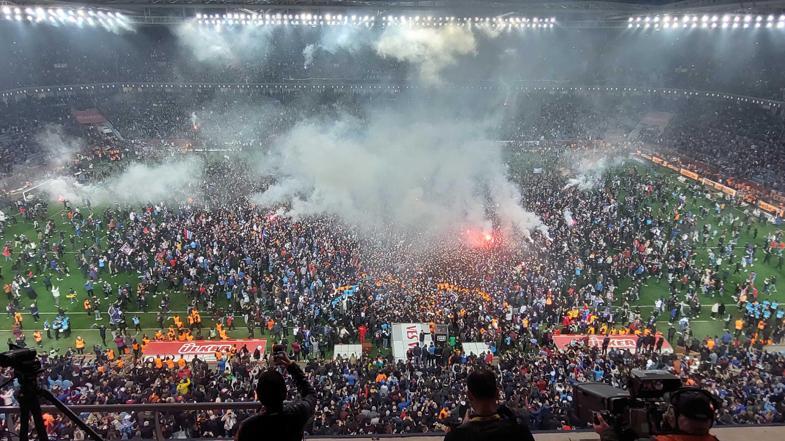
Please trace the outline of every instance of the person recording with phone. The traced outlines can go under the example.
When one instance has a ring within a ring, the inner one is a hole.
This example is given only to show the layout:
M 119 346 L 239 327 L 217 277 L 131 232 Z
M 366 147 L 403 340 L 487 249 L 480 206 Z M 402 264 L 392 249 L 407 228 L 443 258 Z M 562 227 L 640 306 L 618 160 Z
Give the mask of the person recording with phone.
M 716 437 L 709 432 L 715 422 L 715 414 L 721 403 L 718 398 L 707 391 L 696 388 L 682 388 L 672 393 L 667 408 L 662 416 L 662 426 L 664 431 L 653 435 L 649 438 L 654 441 L 719 441 Z M 628 437 L 620 433 L 606 421 L 600 413 L 594 413 L 593 429 L 600 435 L 601 441 L 622 441 Z
M 467 378 L 467 392 L 470 408 L 466 408 L 462 423 L 448 432 L 443 440 L 448 441 L 535 441 L 528 427 L 518 422 L 510 409 L 505 406 L 498 404 L 499 392 L 494 372 L 486 369 L 481 369 L 470 373 Z
M 255 441 L 259 439 L 266 439 L 286 441 L 297 441 L 302 439 L 305 426 L 309 419 L 313 417 L 316 401 L 316 392 L 312 385 L 308 382 L 302 369 L 288 358 L 284 345 L 274 345 L 272 361 L 275 366 L 282 369 L 291 376 L 301 396 L 300 400 L 285 403 L 287 388 L 284 375 L 275 368 L 271 368 L 261 374 L 257 382 L 256 391 L 257 400 L 263 405 L 259 413 L 243 421 L 235 437 L 235 441 Z

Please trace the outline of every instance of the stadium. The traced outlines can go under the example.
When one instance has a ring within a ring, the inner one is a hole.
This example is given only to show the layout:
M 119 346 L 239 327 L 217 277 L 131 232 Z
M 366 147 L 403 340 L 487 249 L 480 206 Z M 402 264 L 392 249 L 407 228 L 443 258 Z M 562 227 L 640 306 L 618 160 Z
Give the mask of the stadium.
M 283 376 L 291 401 L 309 395 L 311 410 L 300 434 L 306 438 L 445 439 L 482 417 L 477 394 L 466 388 L 476 373 L 493 372 L 501 419 L 533 431 L 536 440 L 597 439 L 599 417 L 586 417 L 593 384 L 637 397 L 636 379 L 655 374 L 711 396 L 713 433 L 722 439 L 781 439 L 785 431 L 785 240 L 782 223 L 785 200 L 785 1 L 743 3 L 720 0 L 584 1 L 183 0 L 0 1 L 0 277 L 5 295 L 0 336 L 15 352 L 0 354 L 0 439 L 56 439 L 247 439 L 251 420 L 272 411 L 261 388 L 266 374 Z M 668 405 L 680 413 L 678 392 L 661 390 L 647 402 L 647 436 L 655 433 L 652 415 Z M 83 424 L 45 402 L 40 426 L 25 417 L 38 393 L 68 405 Z M 623 418 L 607 409 L 590 409 L 619 424 Z M 256 438 L 281 439 L 262 431 Z

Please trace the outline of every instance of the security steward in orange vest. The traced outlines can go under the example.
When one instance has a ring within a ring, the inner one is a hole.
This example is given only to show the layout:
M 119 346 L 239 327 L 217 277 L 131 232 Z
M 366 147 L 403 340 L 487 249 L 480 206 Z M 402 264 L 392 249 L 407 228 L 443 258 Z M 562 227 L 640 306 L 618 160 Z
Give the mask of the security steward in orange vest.
M 662 418 L 662 430 L 660 434 L 653 435 L 649 438 L 653 441 L 719 441 L 716 437 L 708 433 L 714 424 L 716 411 L 721 406 L 721 401 L 708 391 L 698 388 L 686 387 L 673 392 L 670 397 L 670 402 Z M 600 434 L 601 441 L 624 441 L 617 431 L 610 427 L 600 414 L 596 414 L 593 424 L 596 432 Z

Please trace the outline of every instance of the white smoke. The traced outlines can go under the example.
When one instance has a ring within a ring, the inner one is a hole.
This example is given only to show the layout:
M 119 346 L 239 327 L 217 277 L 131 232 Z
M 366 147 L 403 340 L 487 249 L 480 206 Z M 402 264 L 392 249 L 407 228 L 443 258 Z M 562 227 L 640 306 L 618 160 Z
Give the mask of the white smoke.
M 73 160 L 76 154 L 82 151 L 86 146 L 85 140 L 65 134 L 63 127 L 59 125 L 51 124 L 47 124 L 43 129 L 34 136 L 34 140 L 41 146 L 47 160 L 50 165 L 56 168 L 61 168 Z
M 572 211 L 568 208 L 565 208 L 563 212 L 563 216 L 565 221 L 569 227 L 575 226 L 576 222 L 573 217 Z
M 312 65 L 314 59 L 314 55 L 317 48 L 317 46 L 313 44 L 308 44 L 303 50 L 304 64 L 304 68 L 307 69 Z
M 225 68 L 227 64 L 231 65 L 250 60 L 258 60 L 266 55 L 271 46 L 273 29 L 269 26 L 244 26 L 228 28 L 218 28 L 212 25 L 204 25 L 192 20 L 183 23 L 175 28 L 175 34 L 179 42 L 187 51 L 190 57 L 201 63 L 207 64 L 216 67 Z
M 316 52 L 323 51 L 330 54 L 334 54 L 344 51 L 348 53 L 355 53 L 364 48 L 373 46 L 374 33 L 370 29 L 358 26 L 338 26 L 327 28 L 323 30 L 317 43 L 309 44 L 305 47 L 302 53 L 304 58 L 304 68 L 307 69 L 312 65 Z
M 522 207 L 520 191 L 507 179 L 500 147 L 483 136 L 481 124 L 432 115 L 428 118 L 420 118 L 401 112 L 386 111 L 373 114 L 365 122 L 345 116 L 335 121 L 306 121 L 299 124 L 275 145 L 263 164 L 263 173 L 276 177 L 276 183 L 251 199 L 264 208 L 286 203 L 288 215 L 296 218 L 311 216 L 333 216 L 368 233 L 383 231 L 426 240 L 451 238 L 468 226 L 482 228 L 495 220 L 500 226 L 528 237 L 531 229 L 543 227 L 540 220 Z
M 600 183 L 605 173 L 609 168 L 619 166 L 625 161 L 625 157 L 621 155 L 608 155 L 601 153 L 584 153 L 571 156 L 571 166 L 576 175 L 568 179 L 567 183 L 564 188 L 576 187 L 584 192 L 595 188 L 598 183 Z
M 70 177 L 62 177 L 51 180 L 42 186 L 52 200 L 63 200 L 78 201 L 89 199 L 93 204 L 126 203 L 144 203 L 150 201 L 179 201 L 198 196 L 198 186 L 202 178 L 203 167 L 200 160 L 194 158 L 178 159 L 155 165 L 147 165 L 139 163 L 131 164 L 124 172 L 101 183 L 83 185 Z
M 437 85 L 441 83 L 441 73 L 447 67 L 455 64 L 460 56 L 476 53 L 477 43 L 474 35 L 471 30 L 465 27 L 451 25 L 437 28 L 421 27 L 389 26 L 385 29 L 376 43 L 375 48 L 378 55 L 412 63 L 418 65 L 421 80 L 432 85 Z

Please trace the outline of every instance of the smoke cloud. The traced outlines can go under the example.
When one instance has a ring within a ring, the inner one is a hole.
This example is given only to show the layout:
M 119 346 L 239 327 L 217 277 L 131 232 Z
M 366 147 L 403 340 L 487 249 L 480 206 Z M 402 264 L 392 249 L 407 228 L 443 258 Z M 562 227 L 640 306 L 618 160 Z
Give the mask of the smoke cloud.
M 441 73 L 447 67 L 455 64 L 461 56 L 475 54 L 477 49 L 477 43 L 474 35 L 471 30 L 465 27 L 451 25 L 437 28 L 394 26 L 385 28 L 375 45 L 375 49 L 378 55 L 412 63 L 418 66 L 420 79 L 424 82 L 431 85 L 441 85 Z
M 348 53 L 353 54 L 365 48 L 372 47 L 374 43 L 374 34 L 372 30 L 365 27 L 355 26 L 338 26 L 326 28 L 321 34 L 319 41 L 313 44 L 309 44 L 303 49 L 304 67 L 307 69 L 311 66 L 317 53 L 323 51 L 331 54 L 335 54 L 344 51 Z
M 308 44 L 303 50 L 304 64 L 304 68 L 307 69 L 313 64 L 314 57 L 317 46 L 313 44 Z
M 608 169 L 622 164 L 626 159 L 622 156 L 594 155 L 589 153 L 572 155 L 571 161 L 573 170 L 577 174 L 573 177 L 569 178 L 567 183 L 564 188 L 576 187 L 581 190 L 586 191 L 593 189 L 601 180 L 604 174 Z
M 72 161 L 76 154 L 82 151 L 86 144 L 82 139 L 68 135 L 64 131 L 63 126 L 52 124 L 47 124 L 42 130 L 35 135 L 34 140 L 41 146 L 46 158 L 50 165 L 56 168 L 60 168 Z
M 87 198 L 94 204 L 127 203 L 143 203 L 151 201 L 182 201 L 190 197 L 197 197 L 203 173 L 203 166 L 200 160 L 193 158 L 180 158 L 155 165 L 147 165 L 139 163 L 131 164 L 124 172 L 98 184 L 83 185 L 70 177 L 62 177 L 51 180 L 42 186 L 52 200 L 61 200 L 80 201 Z
M 310 120 L 299 123 L 275 145 L 262 163 L 262 173 L 276 178 L 275 184 L 251 199 L 257 204 L 268 209 L 283 203 L 287 208 L 286 214 L 296 218 L 312 216 L 332 216 L 367 233 L 413 238 L 421 241 L 448 240 L 467 228 L 484 228 L 493 222 L 501 228 L 527 236 L 531 229 L 543 227 L 538 217 L 521 207 L 521 192 L 508 180 L 500 146 L 486 138 L 481 122 L 435 116 L 420 118 L 401 112 L 388 110 L 371 113 L 366 121 L 343 115 L 335 120 Z
M 217 67 L 225 68 L 227 64 L 232 65 L 249 60 L 257 60 L 267 54 L 271 46 L 273 31 L 271 27 L 243 26 L 238 28 L 224 29 L 199 24 L 194 21 L 187 21 L 175 28 L 175 34 L 180 44 L 187 52 L 189 56 L 199 62 Z

